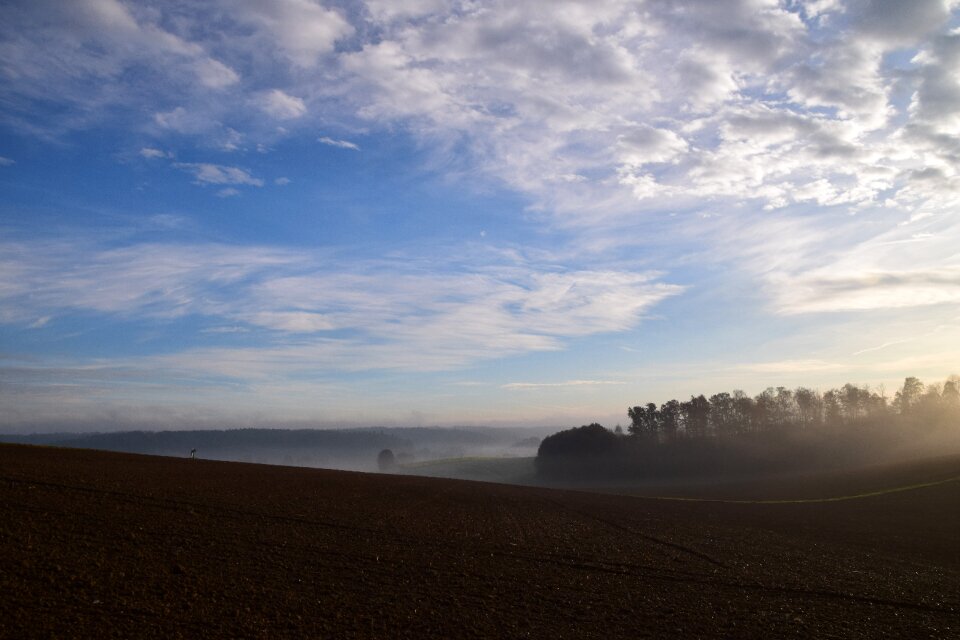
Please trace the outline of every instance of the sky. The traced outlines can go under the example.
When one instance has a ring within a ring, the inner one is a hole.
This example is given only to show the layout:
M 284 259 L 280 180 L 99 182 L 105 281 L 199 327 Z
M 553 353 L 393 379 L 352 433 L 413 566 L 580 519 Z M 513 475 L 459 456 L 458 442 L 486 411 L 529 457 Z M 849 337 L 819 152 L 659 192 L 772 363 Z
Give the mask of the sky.
M 76 1 L 24 0 L 0 4 L 0 431 L 303 425 L 553 425 L 626 422 L 627 406 L 738 389 L 754 394 L 769 386 L 829 388 L 852 382 L 894 391 L 907 375 L 935 383 L 960 369 L 960 3 L 946 0 L 626 0 L 552 1 L 342 0 Z

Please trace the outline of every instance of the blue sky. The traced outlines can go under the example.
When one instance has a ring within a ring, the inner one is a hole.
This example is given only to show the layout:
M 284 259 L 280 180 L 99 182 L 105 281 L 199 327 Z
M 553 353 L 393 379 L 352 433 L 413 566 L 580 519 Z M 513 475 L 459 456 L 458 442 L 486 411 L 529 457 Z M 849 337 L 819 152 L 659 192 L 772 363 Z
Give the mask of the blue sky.
M 740 388 L 754 394 L 768 385 L 829 387 L 849 381 L 893 388 L 908 374 L 932 383 L 960 370 L 960 23 L 956 2 L 710 0 L 503 2 L 440 0 L 151 2 L 4 2 L 0 22 L 0 429 L 372 424 L 575 424 L 624 421 L 627 405 Z

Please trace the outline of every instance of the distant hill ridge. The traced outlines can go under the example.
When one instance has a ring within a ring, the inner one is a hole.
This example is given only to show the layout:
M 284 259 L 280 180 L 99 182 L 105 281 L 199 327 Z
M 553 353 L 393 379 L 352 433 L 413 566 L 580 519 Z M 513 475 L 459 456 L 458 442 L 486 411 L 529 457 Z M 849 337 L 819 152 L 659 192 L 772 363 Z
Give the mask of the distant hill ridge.
M 462 456 L 479 451 L 486 453 L 509 450 L 519 444 L 534 450 L 540 439 L 531 438 L 531 430 L 521 428 L 463 427 L 365 427 L 338 429 L 286 429 L 260 428 L 168 430 L 139 430 L 108 432 L 13 435 L 0 435 L 0 441 L 18 443 L 185 457 L 195 448 L 202 458 L 307 466 L 322 466 L 372 471 L 377 453 L 384 449 L 391 449 L 409 460 L 436 457 Z

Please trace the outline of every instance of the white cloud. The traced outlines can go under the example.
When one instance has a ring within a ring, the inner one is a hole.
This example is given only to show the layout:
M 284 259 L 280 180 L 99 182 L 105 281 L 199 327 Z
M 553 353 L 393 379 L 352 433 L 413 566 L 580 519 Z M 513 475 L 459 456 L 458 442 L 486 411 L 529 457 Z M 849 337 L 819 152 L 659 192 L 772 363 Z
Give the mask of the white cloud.
M 148 147 L 140 148 L 139 154 L 143 157 L 148 159 L 163 158 L 169 158 L 173 157 L 172 154 L 153 148 Z
M 960 268 L 929 271 L 913 269 L 902 272 L 882 271 L 867 271 L 833 274 L 818 271 L 806 274 L 794 280 L 780 298 L 781 309 L 787 313 L 805 313 L 823 311 L 870 310 L 890 308 L 915 307 L 946 303 L 960 304 Z
M 255 247 L 142 245 L 100 250 L 77 243 L 49 245 L 35 242 L 5 245 L 0 252 L 0 303 L 6 311 L 0 318 L 4 322 L 27 323 L 43 316 L 80 311 L 166 321 L 190 315 L 217 319 L 222 326 L 252 325 L 295 336 L 320 335 L 248 348 L 204 349 L 161 358 L 165 365 L 240 376 L 258 371 L 276 374 L 286 366 L 297 372 L 313 368 L 359 370 L 380 369 L 437 370 L 461 367 L 480 360 L 530 352 L 562 349 L 569 338 L 630 330 L 639 324 L 649 309 L 683 288 L 657 281 L 657 274 L 583 270 L 562 272 L 503 264 L 478 264 L 470 271 L 436 271 L 426 275 L 402 260 L 320 264 L 303 253 Z M 334 338 L 322 332 L 343 331 Z
M 261 49 L 276 49 L 297 66 L 304 68 L 314 67 L 322 55 L 332 52 L 337 41 L 354 33 L 354 28 L 337 10 L 325 7 L 310 0 L 273 0 L 269 2 L 260 2 L 256 0 L 245 0 L 227 6 L 235 18 L 257 27 L 255 35 Z
M 228 152 L 232 152 L 240 150 L 244 135 L 234 129 L 228 127 L 223 129 L 219 143 L 221 150 Z
M 827 13 L 842 11 L 843 8 L 841 0 L 801 0 L 801 10 L 807 19 L 817 19 L 822 26 Z
M 880 65 L 884 50 L 874 43 L 856 40 L 842 40 L 825 45 L 820 53 L 807 61 L 794 67 L 781 81 L 791 98 L 809 108 L 832 107 L 837 109 L 840 118 L 862 123 L 862 127 L 868 130 L 877 129 L 885 125 L 892 111 L 888 104 L 890 86 L 880 74 Z
M 890 341 L 885 342 L 879 345 L 863 348 L 852 353 L 851 355 L 856 356 L 877 351 L 880 351 L 896 345 L 905 344 L 913 341 L 916 338 L 906 338 L 906 339 Z
M 0 29 L 3 33 L 3 55 L 11 78 L 17 78 L 15 92 L 35 98 L 48 98 L 82 108 L 131 104 L 132 93 L 123 89 L 139 82 L 147 91 L 169 89 L 171 84 L 203 90 L 219 91 L 235 85 L 240 76 L 224 62 L 213 57 L 205 47 L 177 32 L 176 21 L 163 21 L 161 12 L 112 0 L 79 0 L 65 5 L 47 0 L 40 0 L 28 4 L 8 5 L 1 9 Z M 137 68 L 148 68 L 161 73 L 128 73 Z M 72 124 L 81 125 L 85 117 L 77 117 Z
M 682 138 L 672 131 L 656 128 L 646 125 L 635 126 L 630 132 L 618 136 L 618 144 L 621 149 L 620 160 L 627 165 L 636 166 L 641 166 L 645 164 L 670 162 L 688 150 L 688 144 Z
M 860 207 L 882 196 L 899 205 L 898 189 L 911 199 L 924 199 L 933 189 L 958 186 L 948 179 L 926 186 L 876 178 L 876 169 L 918 177 L 956 165 L 959 91 L 952 73 L 956 56 L 947 28 L 951 7 L 938 0 L 904 4 L 863 0 L 778 3 L 773 0 L 597 1 L 588 8 L 577 2 L 557 2 L 546 15 L 536 2 L 410 0 L 370 3 L 365 11 L 335 9 L 304 0 L 215 4 L 163 21 L 164 11 L 90 0 L 67 19 L 42 22 L 31 12 L 8 12 L 11 38 L 2 52 L 16 77 L 7 90 L 27 98 L 56 85 L 67 100 L 125 101 L 138 94 L 119 90 L 125 69 L 146 63 L 159 77 L 154 121 L 162 130 L 217 138 L 216 146 L 234 150 L 249 129 L 274 129 L 248 110 L 266 112 L 276 119 L 405 128 L 443 154 L 453 147 L 469 149 L 472 175 L 493 178 L 534 197 L 538 209 L 555 213 L 558 223 L 582 226 L 632 220 L 638 201 L 668 209 L 750 201 L 773 210 L 798 202 Z M 916 71 L 892 69 L 886 54 L 901 47 L 917 47 Z M 82 79 L 87 95 L 50 79 L 55 69 L 70 69 L 71 78 Z M 194 74 L 208 94 L 177 83 L 185 68 Z M 897 93 L 916 88 L 907 114 Z M 109 54 L 91 58 L 83 44 L 96 45 Z M 353 142 L 322 137 L 321 142 L 354 149 Z M 56 66 L 40 43 L 56 43 Z M 246 122 L 246 131 L 228 130 L 222 122 Z M 94 98 L 88 87 L 117 82 Z M 263 62 L 252 67 L 243 63 L 254 50 Z M 279 79 L 283 85 L 267 91 L 252 90 Z M 177 96 L 184 104 L 169 105 L 169 96 Z M 669 165 L 641 170 L 644 164 Z
M 359 151 L 360 147 L 354 143 L 344 140 L 335 139 L 325 136 L 318 138 L 318 141 L 326 145 L 331 146 Z
M 280 186 L 285 186 L 291 183 L 291 179 L 284 177 L 279 177 L 274 180 L 274 184 Z
M 236 72 L 222 63 L 216 60 L 208 58 L 204 58 L 194 62 L 194 71 L 205 86 L 217 89 L 225 88 L 238 82 L 240 78 Z
M 948 158 L 948 166 L 953 165 L 958 153 L 960 129 L 960 81 L 955 71 L 960 62 L 960 33 L 955 32 L 939 38 L 924 50 L 917 60 L 919 68 L 919 82 L 908 109 L 914 120 L 910 136 L 922 144 L 924 149 L 933 155 Z
M 303 100 L 297 97 L 290 95 L 279 89 L 275 89 L 261 94 L 257 97 L 257 105 L 267 114 L 277 119 L 286 120 L 299 118 L 307 113 L 307 108 Z
M 456 152 L 458 179 L 494 181 L 525 194 L 541 222 L 571 230 L 585 243 L 623 247 L 655 226 L 664 246 L 695 234 L 717 255 L 726 252 L 718 237 L 738 248 L 728 262 L 756 278 L 782 313 L 878 308 L 906 304 L 953 303 L 953 285 L 934 276 L 952 273 L 960 230 L 943 219 L 958 206 L 960 143 L 960 39 L 955 30 L 956 4 L 939 2 L 725 0 L 556 2 L 545 12 L 540 2 L 410 0 L 329 7 L 310 1 L 215 3 L 176 11 L 103 0 L 85 0 L 59 11 L 44 1 L 0 9 L 0 57 L 8 71 L 0 88 L 7 124 L 20 130 L 85 128 L 96 114 L 152 114 L 151 133 L 197 136 L 208 147 L 239 150 L 244 139 L 259 146 L 292 134 L 274 120 L 296 120 L 297 130 L 402 131 L 436 153 L 440 167 Z M 194 163 L 177 165 L 203 183 L 234 187 L 264 183 L 242 168 Z M 698 235 L 689 228 L 717 215 L 739 234 Z M 49 101 L 75 107 L 48 121 L 32 105 Z M 357 150 L 354 142 L 323 136 L 320 143 Z M 921 217 L 936 212 L 942 228 L 929 230 Z M 891 231 L 898 224 L 917 218 L 909 235 Z
M 15 162 L 15 161 L 11 159 L 6 157 L 0 156 L 0 166 L 11 166 L 16 163 Z
M 225 198 L 239 196 L 241 192 L 235 188 L 229 187 L 217 191 L 216 195 L 221 198 Z
M 171 110 L 153 113 L 153 122 L 162 129 L 169 130 L 184 134 L 199 134 L 208 132 L 217 125 L 204 113 L 187 111 L 182 105 Z
M 5 242 L 0 248 L 0 297 L 6 310 L 0 314 L 0 320 L 7 322 L 23 322 L 62 311 L 79 310 L 153 318 L 171 318 L 215 308 L 219 305 L 217 289 L 232 286 L 253 275 L 292 264 L 299 258 L 296 254 L 261 248 L 228 247 L 214 244 L 181 246 L 145 244 L 103 249 L 75 237 L 67 242 Z
M 263 180 L 253 176 L 246 170 L 236 167 L 206 163 L 174 163 L 173 166 L 193 174 L 197 184 L 213 184 L 248 185 L 260 187 L 264 184 Z
M 676 84 L 684 89 L 682 93 L 682 105 L 696 112 L 708 112 L 735 97 L 739 88 L 737 68 L 727 58 L 716 56 L 714 51 L 693 47 L 681 54 L 675 66 Z
M 405 19 L 423 17 L 433 13 L 441 13 L 450 6 L 447 0 L 368 0 L 366 4 L 370 12 L 378 21 L 387 22 L 400 18 Z
M 902 213 L 895 209 L 871 208 L 856 217 L 845 217 L 836 222 L 828 210 L 806 219 L 793 217 L 785 213 L 750 217 L 735 225 L 729 219 L 701 231 L 713 235 L 719 248 L 713 253 L 716 258 L 731 261 L 761 282 L 775 312 L 787 315 L 849 311 L 871 311 L 960 304 L 960 255 L 956 250 L 960 224 L 950 212 L 960 205 L 960 198 L 955 197 L 952 204 L 946 202 L 937 210 L 914 216 L 908 224 L 903 224 Z
M 460 6 L 460 12 L 435 14 L 429 22 L 410 22 L 406 18 L 430 7 L 413 6 L 384 15 L 385 38 L 343 58 L 349 75 L 364 82 L 359 114 L 371 121 L 403 121 L 427 138 L 467 135 L 477 162 L 494 176 L 540 199 L 539 208 L 559 213 L 562 221 L 588 225 L 609 211 L 629 222 L 636 207 L 629 195 L 668 210 L 718 198 L 758 201 L 773 209 L 799 201 L 859 206 L 895 185 L 866 174 L 873 167 L 887 168 L 884 156 L 867 145 L 867 138 L 890 123 L 889 78 L 878 72 L 885 46 L 867 38 L 848 40 L 841 31 L 815 42 L 798 14 L 773 1 L 747 0 L 736 2 L 647 3 L 640 9 L 627 3 L 601 2 L 586 15 L 567 3 L 548 18 L 531 19 L 532 6 L 525 3 L 495 10 Z M 768 142 L 762 145 L 748 129 L 747 118 L 766 119 Z M 803 7 L 808 16 L 835 10 L 827 3 Z M 566 182 L 556 177 L 569 175 L 592 176 L 587 180 Z M 786 104 L 778 90 L 796 98 L 798 104 Z M 648 163 L 671 166 L 639 170 Z

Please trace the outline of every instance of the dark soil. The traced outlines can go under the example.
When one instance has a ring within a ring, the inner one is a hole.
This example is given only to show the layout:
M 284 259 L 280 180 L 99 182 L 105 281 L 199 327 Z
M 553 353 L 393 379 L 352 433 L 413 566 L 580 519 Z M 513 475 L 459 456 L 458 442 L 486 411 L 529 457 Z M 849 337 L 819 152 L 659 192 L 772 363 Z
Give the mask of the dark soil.
M 490 637 L 960 638 L 960 482 L 953 481 L 902 492 L 839 502 L 788 504 L 743 504 L 671 501 L 416 477 L 366 474 L 11 445 L 0 445 L 0 636 L 7 638 L 65 637 L 380 637 L 441 638 Z M 937 468 L 937 478 L 960 475 L 960 459 L 952 470 Z M 901 472 L 888 479 L 907 483 Z

